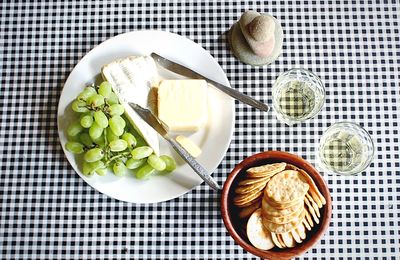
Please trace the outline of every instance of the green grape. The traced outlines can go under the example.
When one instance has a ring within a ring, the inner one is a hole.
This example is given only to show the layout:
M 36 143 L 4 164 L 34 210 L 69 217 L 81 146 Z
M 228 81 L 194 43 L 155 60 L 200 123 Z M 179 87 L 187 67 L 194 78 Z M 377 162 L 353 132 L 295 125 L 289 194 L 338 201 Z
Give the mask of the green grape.
M 93 122 L 93 116 L 90 114 L 86 114 L 81 117 L 80 122 L 81 126 L 85 128 L 90 128 L 92 126 Z
M 65 145 L 65 148 L 72 153 L 76 154 L 80 154 L 84 152 L 84 147 L 81 143 L 68 141 Z
M 94 162 L 91 162 L 92 167 L 92 171 L 95 171 L 99 169 L 105 168 L 105 165 L 103 161 L 99 160 L 98 160 Z
M 67 134 L 72 137 L 75 136 L 80 133 L 83 129 L 79 122 L 75 122 L 73 123 L 69 126 L 67 130 Z
M 123 176 L 125 174 L 126 170 L 127 170 L 125 165 L 124 164 L 121 160 L 120 160 L 115 163 L 114 163 L 113 167 L 113 171 L 116 176 Z
M 97 144 L 99 146 L 103 148 L 105 147 L 105 142 L 104 135 L 102 135 L 96 139 L 93 140 L 93 142 Z
M 78 100 L 78 99 L 73 102 L 72 102 L 71 106 L 73 111 L 80 113 L 88 112 L 89 110 L 86 106 L 86 102 L 81 100 Z
M 82 167 L 82 171 L 84 175 L 89 176 L 93 174 L 92 167 L 91 163 L 84 161 L 83 162 Z
M 137 143 L 137 141 L 135 137 L 130 133 L 127 133 L 127 132 L 123 134 L 121 138 L 126 141 L 129 147 L 135 147 Z
M 88 162 L 84 161 L 83 164 L 83 168 L 82 170 L 85 175 L 91 175 L 98 171 L 102 169 L 106 169 L 104 163 L 104 162 L 99 160 L 99 161 L 92 162 Z
M 79 136 L 81 136 L 79 134 L 75 136 L 68 136 L 68 141 L 79 142 L 81 143 Z
M 115 122 L 116 122 L 125 128 L 126 124 L 125 120 L 120 116 L 113 116 L 112 119 L 113 117 Z
M 140 179 L 144 179 L 147 178 L 155 172 L 155 169 L 151 166 L 148 164 L 146 164 L 140 168 L 135 174 L 136 178 Z
M 120 136 L 123 134 L 126 123 L 122 117 L 118 116 L 113 116 L 109 121 L 109 125 L 112 131 L 115 135 Z
M 116 139 L 118 140 L 111 141 L 109 144 L 110 150 L 114 152 L 119 152 L 125 150 L 127 147 L 127 143 L 126 141 L 121 139 Z
M 93 148 L 89 150 L 84 154 L 84 160 L 87 162 L 93 162 L 101 160 L 104 156 L 104 151 L 100 148 Z
M 106 81 L 104 82 L 102 82 L 99 87 L 98 92 L 101 95 L 106 98 L 109 96 L 112 91 L 112 87 L 110 83 Z
M 98 94 L 93 94 L 95 95 L 90 96 L 87 100 L 86 102 L 88 106 L 89 105 L 93 107 L 99 107 L 103 105 L 104 103 L 104 97 Z
M 115 140 L 117 140 L 120 138 L 114 134 L 110 128 L 111 127 L 109 127 L 105 129 L 106 133 L 107 140 L 109 143 Z
M 160 158 L 165 162 L 166 166 L 164 170 L 170 172 L 176 169 L 176 162 L 172 157 L 165 155 L 160 156 Z
M 106 100 L 109 105 L 118 104 L 119 102 L 118 96 L 113 92 L 111 92 Z
M 154 154 L 151 154 L 147 159 L 147 163 L 151 166 L 156 170 L 158 171 L 162 171 L 165 170 L 166 166 L 166 163 L 161 158 Z
M 80 142 L 86 146 L 87 147 L 92 147 L 94 145 L 92 140 L 87 132 L 84 132 L 80 134 L 79 137 Z
M 124 129 L 126 125 L 126 124 L 125 120 L 120 116 L 114 116 L 118 118 L 117 120 L 120 121 L 120 124 L 123 125 Z
M 78 96 L 77 99 L 84 101 L 85 101 L 90 97 L 95 94 L 96 94 L 96 90 L 92 87 L 88 86 L 90 87 L 86 87 Z
M 95 121 L 100 127 L 105 128 L 108 126 L 108 119 L 106 115 L 101 111 L 96 111 L 94 114 L 94 119 Z
M 102 176 L 106 175 L 107 171 L 107 168 L 100 168 L 95 171 L 98 175 Z
M 101 136 L 103 132 L 103 128 L 99 126 L 96 122 L 93 122 L 92 126 L 89 129 L 89 135 L 91 138 L 93 140 L 97 139 Z
M 124 112 L 124 107 L 120 104 L 115 104 L 111 105 L 108 109 L 110 110 L 108 111 L 110 116 L 114 116 L 117 115 L 119 116 L 123 114 Z
M 131 155 L 133 159 L 137 160 L 142 159 L 147 157 L 153 153 L 153 149 L 151 147 L 145 146 L 141 146 L 143 147 L 138 147 L 132 150 Z
M 128 169 L 134 169 L 138 168 L 144 164 L 145 162 L 146 164 L 146 159 L 142 159 L 136 160 L 132 158 L 129 158 L 126 162 L 125 164 Z

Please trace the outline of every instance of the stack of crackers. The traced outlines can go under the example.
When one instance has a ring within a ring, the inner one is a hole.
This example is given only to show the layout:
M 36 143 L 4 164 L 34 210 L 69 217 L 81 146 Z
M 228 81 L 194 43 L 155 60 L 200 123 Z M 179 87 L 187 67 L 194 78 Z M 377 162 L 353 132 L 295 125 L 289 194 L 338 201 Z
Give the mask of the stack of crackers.
M 311 177 L 303 170 L 289 164 L 283 163 L 275 163 L 251 168 L 247 170 L 247 178 L 241 181 L 235 190 L 236 194 L 233 203 L 240 208 L 239 216 L 242 218 L 250 217 L 247 224 L 247 235 L 251 243 L 259 249 L 268 250 L 276 246 L 280 248 L 294 247 L 297 243 L 301 243 L 306 237 L 306 230 L 310 231 L 314 227 L 314 223 L 319 224 L 320 213 L 319 210 L 326 203 L 325 199 L 319 191 Z

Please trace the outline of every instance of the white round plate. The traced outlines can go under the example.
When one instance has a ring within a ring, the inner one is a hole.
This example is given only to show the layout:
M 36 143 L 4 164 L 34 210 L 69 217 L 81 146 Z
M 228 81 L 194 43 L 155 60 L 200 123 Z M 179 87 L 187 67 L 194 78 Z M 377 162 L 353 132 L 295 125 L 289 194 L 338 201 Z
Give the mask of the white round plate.
M 167 175 L 155 175 L 146 180 L 138 180 L 131 174 L 121 177 L 114 176 L 111 171 L 105 176 L 94 175 L 89 178 L 81 173 L 81 155 L 75 156 L 64 149 L 67 141 L 66 130 L 69 124 L 76 118 L 76 114 L 72 111 L 70 104 L 83 89 L 88 84 L 93 82 L 95 77 L 100 73 L 102 66 L 111 62 L 116 59 L 134 55 L 138 56 L 145 55 L 155 52 L 167 58 L 182 64 L 198 72 L 211 79 L 229 86 L 228 80 L 222 69 L 209 53 L 199 45 L 184 37 L 171 33 L 159 31 L 137 31 L 122 34 L 105 41 L 90 51 L 75 67 L 67 79 L 60 97 L 58 109 L 58 129 L 60 141 L 69 162 L 82 179 L 95 189 L 115 199 L 135 203 L 154 203 L 173 199 L 186 193 L 204 181 L 171 149 L 165 141 L 160 140 L 161 153 L 171 155 L 177 160 L 178 166 L 175 171 Z M 234 101 L 226 95 L 209 86 L 209 118 L 207 126 L 203 129 L 189 136 L 191 140 L 198 144 L 203 153 L 196 159 L 210 174 L 216 169 L 222 160 L 229 146 L 233 131 L 234 123 Z

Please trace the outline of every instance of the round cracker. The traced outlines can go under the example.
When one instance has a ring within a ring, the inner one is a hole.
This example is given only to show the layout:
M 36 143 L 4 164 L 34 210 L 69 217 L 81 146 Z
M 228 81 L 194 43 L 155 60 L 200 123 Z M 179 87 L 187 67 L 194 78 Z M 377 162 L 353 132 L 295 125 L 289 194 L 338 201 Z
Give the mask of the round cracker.
M 278 224 L 284 224 L 290 222 L 299 215 L 299 211 L 303 210 L 304 208 L 304 207 L 303 203 L 300 203 L 298 209 L 290 214 L 276 217 L 272 216 L 269 216 L 268 213 L 265 213 L 265 215 L 263 210 L 263 218 L 271 222 Z
M 285 169 L 286 170 L 294 170 L 298 171 L 299 169 L 297 166 L 290 164 L 287 163 Z
M 299 171 L 307 181 L 310 187 L 310 192 L 315 201 L 317 202 L 319 207 L 321 208 L 322 206 L 326 204 L 326 201 L 324 197 L 320 192 L 318 188 L 313 180 L 304 170 L 300 169 Z
M 239 213 L 239 217 L 242 218 L 246 218 L 250 216 L 253 212 L 260 208 L 261 204 L 261 200 L 259 200 L 252 203 L 252 204 L 241 209 Z
M 287 233 L 283 233 L 277 236 L 280 236 L 283 242 L 286 246 L 286 247 L 291 248 L 295 246 L 296 244 L 296 242 L 290 232 L 285 232 Z
M 298 216 L 294 217 L 290 222 L 283 224 L 277 224 L 269 221 L 265 219 L 263 219 L 263 222 L 264 226 L 270 231 L 279 234 L 291 231 L 292 230 L 300 223 L 301 223 L 305 215 L 306 210 L 303 209 Z
M 261 209 L 257 209 L 251 216 L 248 221 L 247 226 L 247 235 L 249 240 L 253 246 L 259 249 L 264 250 L 268 250 L 274 247 L 275 245 L 272 239 L 271 234 L 263 225 L 262 222 Z
M 306 231 L 304 226 L 302 222 L 296 227 L 296 231 L 298 235 L 299 235 L 302 240 L 304 240 L 306 237 Z
M 308 231 L 312 230 L 311 229 L 311 227 L 308 222 L 306 218 L 304 218 L 302 222 Z
M 242 208 L 247 207 L 258 201 L 259 203 L 261 200 L 261 196 L 259 197 L 257 197 L 252 200 L 249 201 L 249 202 L 239 205 L 237 205 L 237 207 Z
M 320 199 L 316 194 L 316 193 L 311 190 L 309 190 L 308 193 L 312 198 L 315 203 L 317 204 L 318 208 L 322 208 L 323 204 Z
M 312 218 L 307 210 L 306 211 L 305 218 L 310 226 L 313 227 L 314 227 L 314 222 L 313 224 Z
M 264 189 L 264 194 L 263 198 L 268 204 L 277 209 L 280 210 L 286 209 L 294 206 L 300 203 L 304 203 L 303 198 L 303 197 L 300 198 L 296 200 L 286 203 L 279 203 L 275 202 L 269 198 L 265 195 L 265 191 Z
M 281 236 L 281 234 L 277 234 L 276 236 L 279 242 L 283 248 L 287 248 L 287 247 L 283 240 Z
M 242 205 L 251 201 L 260 196 L 262 196 L 263 191 L 260 191 L 256 192 L 248 194 L 241 194 L 234 197 L 233 202 L 236 205 Z
M 296 170 L 300 172 L 306 180 L 309 185 L 310 185 L 310 189 L 312 196 L 316 201 L 319 207 L 321 207 L 326 204 L 326 201 L 324 197 L 320 192 L 318 188 L 313 180 L 309 174 L 305 171 L 293 165 L 289 164 L 287 164 L 286 169 Z M 320 203 L 320 204 L 318 203 L 319 201 Z
M 270 200 L 279 204 L 284 204 L 292 202 L 299 199 L 299 198 L 303 199 L 304 195 L 308 192 L 309 186 L 303 179 L 301 174 L 297 171 L 291 170 L 286 170 L 277 174 L 273 177 L 271 179 L 268 183 L 265 190 L 265 194 Z
M 248 176 L 258 177 L 265 176 L 271 176 L 276 174 L 284 170 L 286 166 L 286 163 L 282 162 L 283 163 L 277 163 L 264 165 L 256 167 L 249 168 L 247 171 Z
M 278 209 L 269 204 L 264 198 L 262 201 L 262 204 L 263 214 L 273 217 L 279 217 L 292 214 L 293 212 L 297 212 L 302 206 L 304 204 L 303 201 L 299 201 L 299 202 L 287 208 L 283 209 Z
M 307 197 L 306 198 L 305 196 L 304 201 L 307 206 L 307 209 L 310 214 L 313 218 L 316 224 L 319 224 L 319 219 L 316 214 L 313 207 L 311 205 Z
M 242 186 L 238 186 L 235 190 L 236 193 L 239 194 L 245 194 L 253 192 L 256 192 L 264 189 L 266 185 L 267 182 L 263 182 L 265 181 L 261 182 L 260 182 L 248 185 Z
M 278 173 L 282 171 L 275 171 L 277 172 L 267 173 L 252 174 L 248 174 L 248 177 L 253 178 L 271 178 Z
M 278 239 L 277 234 L 276 234 L 272 232 L 271 233 L 271 237 L 274 244 L 278 247 L 282 249 L 284 248 L 283 244 L 282 246 Z
M 302 240 L 296 230 L 297 229 L 294 229 L 290 231 L 290 233 L 295 241 L 298 243 L 302 243 Z
M 307 198 L 310 203 L 310 204 L 313 208 L 318 218 L 320 218 L 320 214 L 318 205 L 317 204 L 313 199 L 312 196 L 311 196 L 307 193 L 305 197 L 306 198 Z
M 265 181 L 267 183 L 269 181 L 270 177 L 258 177 L 253 178 L 247 178 L 239 182 L 238 185 L 239 186 L 251 185 L 252 184 L 261 182 Z

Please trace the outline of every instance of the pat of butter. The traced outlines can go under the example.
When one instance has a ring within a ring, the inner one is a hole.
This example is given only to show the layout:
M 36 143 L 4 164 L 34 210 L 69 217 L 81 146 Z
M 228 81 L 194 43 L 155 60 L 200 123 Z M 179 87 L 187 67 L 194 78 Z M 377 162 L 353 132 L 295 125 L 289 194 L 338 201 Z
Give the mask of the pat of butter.
M 205 126 L 208 119 L 207 96 L 207 82 L 204 80 L 163 80 L 158 87 L 158 116 L 161 121 L 166 124 L 170 131 L 196 131 Z
M 198 157 L 201 153 L 202 152 L 200 148 L 193 142 L 188 138 L 184 136 L 179 135 L 176 137 L 176 141 L 190 154 L 194 157 Z

